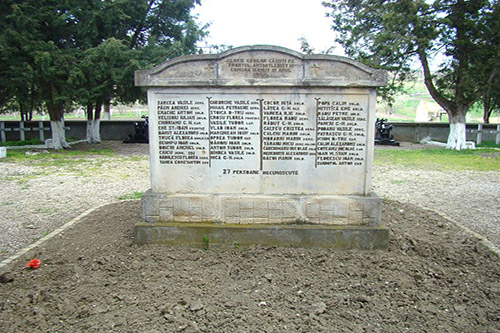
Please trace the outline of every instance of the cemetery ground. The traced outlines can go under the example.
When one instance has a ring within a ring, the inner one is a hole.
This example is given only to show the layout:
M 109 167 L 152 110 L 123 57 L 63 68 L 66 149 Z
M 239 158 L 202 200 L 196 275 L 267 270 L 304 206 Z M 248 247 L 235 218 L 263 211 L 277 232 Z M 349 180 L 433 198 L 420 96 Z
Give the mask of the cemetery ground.
M 84 216 L 75 224 L 4 267 L 0 280 L 0 321 L 4 332 L 56 331 L 193 332 L 287 332 L 291 331 L 324 332 L 350 331 L 357 332 L 415 331 L 438 332 L 500 332 L 500 259 L 473 234 L 464 230 L 442 215 L 447 215 L 460 224 L 485 237 L 498 247 L 500 243 L 500 152 L 493 150 L 461 152 L 425 150 L 419 145 L 405 145 L 401 148 L 377 148 L 373 176 L 374 190 L 384 198 L 383 221 L 390 227 L 390 242 L 388 251 L 334 251 L 326 249 L 283 248 L 254 246 L 243 248 L 236 244 L 232 247 L 202 246 L 195 248 L 160 246 L 137 246 L 133 244 L 132 227 L 140 217 L 140 202 L 136 198 L 149 187 L 149 165 L 146 145 L 106 142 L 96 146 L 81 144 L 66 152 L 19 151 L 0 161 L 1 216 L 0 255 L 2 260 L 91 208 L 107 204 Z M 41 268 L 34 270 L 24 268 L 27 262 L 35 257 L 42 260 Z

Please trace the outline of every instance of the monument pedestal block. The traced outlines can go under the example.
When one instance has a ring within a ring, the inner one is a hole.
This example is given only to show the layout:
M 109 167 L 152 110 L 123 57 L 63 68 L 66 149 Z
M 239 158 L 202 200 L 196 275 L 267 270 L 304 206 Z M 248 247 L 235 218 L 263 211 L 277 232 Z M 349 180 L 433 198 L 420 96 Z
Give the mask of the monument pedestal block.
M 156 193 L 149 189 L 142 198 L 144 223 L 137 224 L 135 230 L 136 242 L 140 244 L 150 243 L 181 244 L 202 244 L 205 234 L 213 243 L 228 244 L 236 242 L 242 245 L 258 244 L 265 245 L 312 246 L 340 248 L 375 249 L 387 248 L 388 230 L 381 225 L 381 199 L 374 194 L 367 196 L 308 195 L 202 194 L 178 194 Z
M 164 222 L 169 223 L 180 223 L 184 222 L 197 223 L 207 222 L 214 223 L 247 224 L 305 224 L 375 226 L 380 226 L 381 199 L 374 194 L 367 196 L 345 195 L 292 195 L 218 194 L 178 194 L 156 193 L 149 189 L 142 198 L 143 214 L 143 220 L 148 223 Z

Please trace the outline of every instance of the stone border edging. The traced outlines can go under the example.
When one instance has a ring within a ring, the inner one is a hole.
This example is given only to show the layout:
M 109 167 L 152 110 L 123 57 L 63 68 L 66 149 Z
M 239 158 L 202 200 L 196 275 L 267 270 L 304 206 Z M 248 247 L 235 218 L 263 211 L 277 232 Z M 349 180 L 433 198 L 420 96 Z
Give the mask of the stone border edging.
M 500 259 L 500 249 L 485 237 L 480 234 L 461 224 L 445 214 L 429 208 L 422 207 L 418 205 L 414 205 L 427 211 L 434 213 L 456 226 L 462 230 L 462 231 L 471 235 L 478 239 L 478 243 L 484 246 L 488 250 L 495 254 Z
M 87 210 L 55 230 L 47 235 L 43 237 L 34 243 L 29 245 L 15 254 L 0 262 L 0 273 L 8 265 L 25 254 L 34 249 L 40 246 L 47 241 L 53 238 L 70 227 L 81 221 L 82 219 L 98 209 L 110 205 L 122 202 L 131 201 L 136 201 L 141 199 L 130 199 L 126 200 L 122 200 L 114 202 L 103 204 L 97 207 L 91 208 Z

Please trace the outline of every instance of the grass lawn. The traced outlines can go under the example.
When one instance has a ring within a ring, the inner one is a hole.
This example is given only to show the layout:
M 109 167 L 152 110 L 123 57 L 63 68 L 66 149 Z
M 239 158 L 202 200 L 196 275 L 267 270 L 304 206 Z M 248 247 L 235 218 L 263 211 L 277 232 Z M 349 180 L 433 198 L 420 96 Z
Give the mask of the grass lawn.
M 431 149 L 418 149 L 414 150 L 406 149 L 376 149 L 374 163 L 378 165 L 395 164 L 411 168 L 444 171 L 463 171 L 467 170 L 480 171 L 500 171 L 500 151 L 495 149 L 487 149 L 465 150 L 458 151 L 441 148 Z
M 113 149 L 100 149 L 78 150 L 55 150 L 51 149 L 35 154 L 26 153 L 30 150 L 22 149 L 10 149 L 8 152 L 7 157 L 1 160 L 8 162 L 17 162 L 21 163 L 26 162 L 42 165 L 57 165 L 63 163 L 72 164 L 78 161 L 78 159 L 97 155 L 106 155 L 110 156 L 114 155 Z
M 5 147 L 14 146 L 35 145 L 40 145 L 45 143 L 43 142 L 38 139 L 30 139 L 32 140 L 28 140 L 10 141 L 0 142 L 0 146 L 7 146 Z

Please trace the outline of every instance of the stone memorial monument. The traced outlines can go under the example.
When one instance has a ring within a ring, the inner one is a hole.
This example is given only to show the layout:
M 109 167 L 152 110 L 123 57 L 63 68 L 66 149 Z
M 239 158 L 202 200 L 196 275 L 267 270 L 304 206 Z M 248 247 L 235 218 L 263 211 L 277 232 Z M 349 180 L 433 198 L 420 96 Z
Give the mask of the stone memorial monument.
M 386 248 L 388 241 L 388 229 L 381 224 L 381 199 L 371 192 L 371 179 L 373 158 L 376 88 L 386 84 L 386 73 L 347 58 L 328 55 L 306 55 L 277 46 L 244 46 L 218 54 L 195 55 L 176 58 L 150 70 L 136 72 L 136 85 L 146 87 L 148 96 L 151 173 L 151 189 L 143 195 L 143 220 L 134 227 L 136 243 L 201 243 L 209 241 L 213 243 L 312 246 L 371 249 Z

